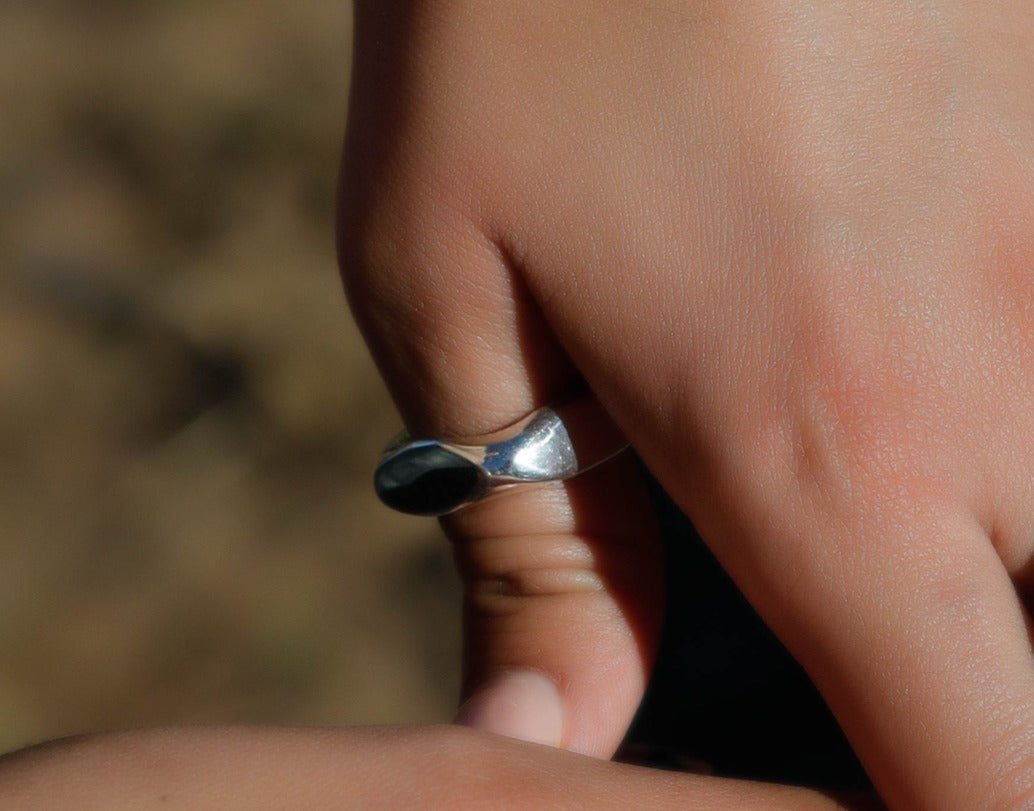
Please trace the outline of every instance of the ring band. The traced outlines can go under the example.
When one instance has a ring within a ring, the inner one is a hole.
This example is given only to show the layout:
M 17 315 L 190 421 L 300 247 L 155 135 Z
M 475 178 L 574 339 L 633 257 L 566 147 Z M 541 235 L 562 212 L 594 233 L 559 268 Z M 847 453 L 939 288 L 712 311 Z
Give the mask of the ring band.
M 628 446 L 627 441 L 610 420 L 594 398 L 586 398 L 562 407 L 540 409 L 495 435 L 488 444 L 467 444 L 435 439 L 413 439 L 404 431 L 389 444 L 376 469 L 374 480 L 376 494 L 388 507 L 404 513 L 427 516 L 441 516 L 483 499 L 501 488 L 569 479 L 613 457 Z

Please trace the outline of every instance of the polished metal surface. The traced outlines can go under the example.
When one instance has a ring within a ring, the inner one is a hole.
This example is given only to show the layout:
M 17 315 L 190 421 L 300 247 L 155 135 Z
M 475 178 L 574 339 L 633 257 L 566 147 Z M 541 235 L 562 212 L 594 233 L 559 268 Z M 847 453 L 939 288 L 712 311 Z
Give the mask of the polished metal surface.
M 487 497 L 500 488 L 569 479 L 622 451 L 628 444 L 594 399 L 587 398 L 562 408 L 541 408 L 504 431 L 504 436 L 482 445 L 457 443 L 433 439 L 412 439 L 405 433 L 396 438 L 386 450 L 375 472 L 375 488 L 382 501 L 393 509 L 417 515 L 444 515 Z

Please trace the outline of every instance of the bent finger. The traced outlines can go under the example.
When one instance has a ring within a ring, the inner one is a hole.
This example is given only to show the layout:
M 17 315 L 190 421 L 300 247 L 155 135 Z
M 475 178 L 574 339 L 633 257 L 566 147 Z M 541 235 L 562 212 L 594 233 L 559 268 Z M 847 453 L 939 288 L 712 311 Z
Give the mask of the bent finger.
M 493 731 L 604 757 L 613 753 L 639 705 L 652 664 L 661 619 L 660 555 L 648 497 L 633 460 L 621 458 L 564 484 L 518 487 L 456 513 L 445 522 L 465 584 L 464 722 Z M 373 203 L 364 189 L 363 167 L 346 162 L 348 198 L 343 206 L 341 248 L 344 275 L 352 307 L 412 434 L 472 444 L 541 406 L 560 404 L 580 387 L 580 379 L 516 275 L 493 244 L 479 233 L 462 210 L 414 213 Z
M 893 808 L 1026 808 L 1034 794 L 1034 669 L 1025 615 L 1006 571 L 980 524 L 946 504 L 921 508 L 922 499 L 914 495 L 901 511 L 902 520 L 851 521 L 843 515 L 803 519 L 804 510 L 795 514 L 795 522 L 776 516 L 762 529 L 722 527 L 716 547 L 749 596 L 814 678 L 855 747 L 881 794 Z M 889 511 L 894 500 L 888 497 L 882 506 Z

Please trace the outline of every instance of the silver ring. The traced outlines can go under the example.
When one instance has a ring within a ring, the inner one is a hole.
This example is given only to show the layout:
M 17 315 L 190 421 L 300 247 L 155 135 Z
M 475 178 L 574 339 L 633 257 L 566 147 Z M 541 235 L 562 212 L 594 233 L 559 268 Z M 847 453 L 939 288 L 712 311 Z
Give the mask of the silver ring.
M 374 480 L 376 493 L 383 503 L 395 510 L 415 515 L 442 516 L 483 499 L 503 488 L 569 479 L 611 458 L 626 448 L 629 444 L 592 397 L 561 407 L 540 409 L 493 436 L 488 444 L 467 444 L 437 439 L 412 439 L 405 431 L 389 444 L 376 469 Z

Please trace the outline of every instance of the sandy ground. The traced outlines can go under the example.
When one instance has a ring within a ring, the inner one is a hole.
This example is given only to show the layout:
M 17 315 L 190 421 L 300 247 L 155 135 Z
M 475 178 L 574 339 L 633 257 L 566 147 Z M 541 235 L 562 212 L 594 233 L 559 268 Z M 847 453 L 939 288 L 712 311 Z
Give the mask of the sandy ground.
M 0 511 L 0 750 L 87 730 L 170 723 L 235 721 L 323 724 L 437 720 L 449 717 L 458 684 L 457 588 L 446 547 L 433 523 L 390 515 L 372 496 L 369 471 L 397 420 L 348 316 L 336 275 L 332 231 L 336 165 L 346 106 L 350 4 L 304 0 L 37 1 L 0 3 Z

